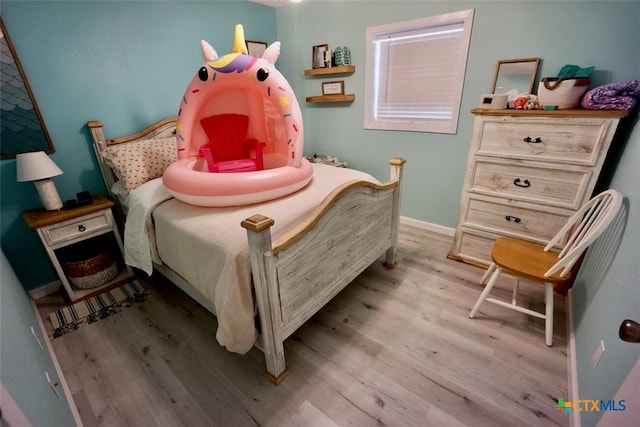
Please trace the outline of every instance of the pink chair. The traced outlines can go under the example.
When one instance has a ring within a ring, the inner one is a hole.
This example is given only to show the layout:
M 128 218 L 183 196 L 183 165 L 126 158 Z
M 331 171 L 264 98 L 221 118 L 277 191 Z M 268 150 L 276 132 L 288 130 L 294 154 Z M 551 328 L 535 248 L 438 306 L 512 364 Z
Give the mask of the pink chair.
M 204 118 L 200 122 L 209 139 L 207 143 L 200 146 L 199 153 L 205 157 L 209 172 L 225 173 L 264 170 L 263 155 L 265 143 L 246 136 L 249 122 L 249 116 L 238 114 L 221 114 Z

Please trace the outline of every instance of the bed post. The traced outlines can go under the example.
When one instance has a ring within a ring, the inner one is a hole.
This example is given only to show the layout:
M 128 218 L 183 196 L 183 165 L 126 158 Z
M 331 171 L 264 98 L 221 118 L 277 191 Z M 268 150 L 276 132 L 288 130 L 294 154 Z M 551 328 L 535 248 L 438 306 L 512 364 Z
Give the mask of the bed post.
M 116 219 L 119 225 L 120 233 L 123 235 L 126 216 L 123 211 L 118 198 L 113 194 L 112 189 L 117 179 L 112 169 L 106 165 L 103 156 L 107 148 L 106 140 L 103 129 L 103 123 L 95 120 L 87 121 L 87 126 L 91 134 L 93 148 L 103 179 L 109 198 L 110 198 L 116 202 Z
M 103 155 L 107 147 L 103 130 L 103 123 L 99 121 L 87 121 L 87 127 L 89 128 L 92 138 L 93 147 L 96 158 L 108 193 L 111 198 L 114 198 L 111 189 L 116 180 L 116 178 L 111 170 L 106 167 L 103 161 Z
M 388 161 L 391 166 L 390 177 L 391 180 L 398 180 L 398 185 L 394 191 L 393 200 L 393 206 L 391 223 L 392 245 L 386 252 L 385 261 L 384 266 L 389 269 L 394 269 L 397 265 L 397 251 L 399 232 L 399 221 L 402 186 L 402 181 L 403 167 L 407 160 L 403 158 L 393 158 Z
M 280 305 L 277 284 L 276 270 L 273 257 L 270 228 L 274 223 L 273 219 L 260 215 L 255 215 L 244 220 L 241 224 L 247 231 L 252 271 L 262 335 L 267 371 L 264 376 L 275 384 L 280 384 L 290 371 L 286 368 L 280 314 Z

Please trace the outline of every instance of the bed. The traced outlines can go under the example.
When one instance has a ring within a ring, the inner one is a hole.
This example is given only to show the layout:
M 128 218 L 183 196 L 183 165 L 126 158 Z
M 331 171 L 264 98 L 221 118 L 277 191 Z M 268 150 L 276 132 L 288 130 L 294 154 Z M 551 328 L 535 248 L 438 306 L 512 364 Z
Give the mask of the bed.
M 106 140 L 102 122 L 92 121 L 87 123 L 100 169 L 110 196 L 117 201 L 118 215 L 124 223 L 125 262 L 149 274 L 156 269 L 218 318 L 216 338 L 227 350 L 244 354 L 254 345 L 264 352 L 266 364 L 266 378 L 278 385 L 289 372 L 285 364 L 284 341 L 297 329 L 370 265 L 380 259 L 388 269 L 396 266 L 402 171 L 405 160 L 397 157 L 390 160 L 390 180 L 382 183 L 364 172 L 315 163 L 312 182 L 299 192 L 269 202 L 233 208 L 211 208 L 192 206 L 173 198 L 162 185 L 161 171 L 175 159 L 175 118 L 166 118 L 132 135 Z

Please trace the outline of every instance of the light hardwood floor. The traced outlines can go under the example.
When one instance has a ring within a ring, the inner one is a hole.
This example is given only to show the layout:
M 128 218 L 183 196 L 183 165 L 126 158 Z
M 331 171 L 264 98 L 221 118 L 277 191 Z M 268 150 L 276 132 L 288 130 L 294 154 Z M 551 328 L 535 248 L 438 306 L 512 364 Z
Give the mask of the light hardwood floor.
M 568 397 L 564 298 L 556 296 L 556 322 L 553 347 L 544 346 L 544 322 L 488 303 L 473 320 L 467 317 L 482 288 L 477 283 L 484 270 L 446 259 L 452 238 L 402 224 L 398 269 L 386 270 L 378 263 L 367 270 L 284 343 L 288 366 L 292 373 L 277 387 L 263 379 L 264 361 L 262 353 L 254 348 L 246 356 L 227 352 L 215 342 L 216 319 L 162 277 L 141 280 L 150 291 L 148 299 L 115 315 L 55 339 L 52 343 L 85 426 L 404 426 L 531 426 L 568 425 L 568 418 L 553 407 L 559 397 Z M 523 287 L 524 299 L 540 310 L 542 289 Z M 55 306 L 55 297 L 40 301 L 41 313 Z M 509 296 L 508 279 L 501 279 L 496 290 Z

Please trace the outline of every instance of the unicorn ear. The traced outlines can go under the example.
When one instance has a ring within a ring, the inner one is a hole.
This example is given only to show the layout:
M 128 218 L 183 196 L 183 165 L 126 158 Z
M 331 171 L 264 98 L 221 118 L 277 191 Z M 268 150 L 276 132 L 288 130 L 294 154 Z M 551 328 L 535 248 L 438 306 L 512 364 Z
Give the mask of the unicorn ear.
M 275 64 L 279 56 L 280 52 L 280 47 L 281 45 L 279 41 L 276 41 L 267 48 L 264 52 L 262 56 L 263 59 L 265 59 L 272 64 Z
M 203 58 L 206 62 L 213 61 L 218 58 L 218 56 L 216 52 L 212 46 L 207 42 L 203 39 L 201 42 L 201 51 Z

